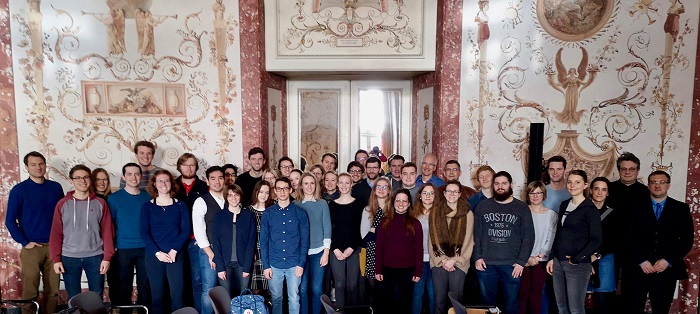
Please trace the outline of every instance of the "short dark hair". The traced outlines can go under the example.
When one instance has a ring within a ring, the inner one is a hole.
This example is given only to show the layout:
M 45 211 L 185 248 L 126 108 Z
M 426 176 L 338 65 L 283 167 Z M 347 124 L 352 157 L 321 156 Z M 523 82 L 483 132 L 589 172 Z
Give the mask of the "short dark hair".
M 671 182 L 671 178 L 669 174 L 667 172 L 660 170 L 656 170 L 649 174 L 648 178 L 647 183 L 649 183 L 652 176 L 659 175 L 663 175 L 667 178 L 667 182 L 669 183 Z
M 569 172 L 568 176 L 575 175 L 581 176 L 584 180 L 585 183 L 588 183 L 588 179 L 587 175 L 585 171 L 580 169 L 574 169 Z
M 142 168 L 137 164 L 133 162 L 132 162 L 125 164 L 122 168 L 122 175 L 125 175 L 126 168 L 133 167 L 135 167 L 139 169 L 139 173 L 142 174 Z
M 370 163 L 377 163 L 381 168 L 381 160 L 379 158 L 372 156 L 374 157 L 370 157 L 366 160 L 365 165 L 369 164 Z
M 138 147 L 143 146 L 143 147 L 147 147 L 151 149 L 152 153 L 155 153 L 156 149 L 156 147 L 153 143 L 149 141 L 141 140 L 142 141 L 138 141 L 134 146 L 133 151 L 135 154 L 138 152 Z
M 503 177 L 507 178 L 508 182 L 512 184 L 512 177 L 509 172 L 505 171 L 500 171 L 496 173 L 493 178 L 494 180 L 494 182 L 497 177 Z
M 41 158 L 44 163 L 46 163 L 46 158 L 40 153 L 36 151 L 34 151 L 27 153 L 24 157 L 23 161 L 24 161 L 25 166 L 28 166 L 28 161 L 29 157 L 34 157 Z
M 450 164 L 456 164 L 461 170 L 461 165 L 457 160 L 451 159 L 453 160 L 449 160 L 445 163 L 445 167 L 446 166 Z
M 205 173 L 205 176 L 208 180 L 210 175 L 210 174 L 214 172 L 218 171 L 222 173 L 222 175 L 226 173 L 225 172 L 222 167 L 218 166 L 215 165 L 208 168 Z
M 283 161 L 289 161 L 292 165 L 292 167 L 294 167 L 294 163 L 292 159 L 290 157 L 286 156 L 279 158 L 277 165 L 277 169 L 280 169 L 282 160 Z
M 366 150 L 362 149 L 358 149 L 360 150 L 357 150 L 354 156 L 355 161 L 357 159 L 357 155 L 361 153 L 363 153 L 367 155 L 369 158 L 369 154 Z
M 326 157 L 330 157 L 335 160 L 334 161 L 335 163 L 334 170 L 337 170 L 337 157 L 334 153 L 328 152 L 322 155 L 321 161 L 323 161 Z
M 81 170 L 85 171 L 90 175 L 92 171 L 91 170 L 90 168 L 85 165 L 81 164 L 79 164 L 72 167 L 69 172 L 69 178 L 72 179 L 73 179 L 73 175 L 75 171 Z
M 553 156 L 548 159 L 547 162 L 547 170 L 549 167 L 551 162 L 560 162 L 562 163 L 564 168 L 566 169 L 567 165 L 567 161 L 563 156 L 557 155 L 558 156 Z
M 234 173 L 237 177 L 238 171 L 238 167 L 232 164 L 226 164 L 222 166 L 222 169 L 224 172 L 228 169 L 233 169 L 234 171 Z
M 393 160 L 401 160 L 403 164 L 404 162 L 405 164 L 405 158 L 402 156 L 398 154 L 393 154 L 395 155 L 391 155 L 388 160 L 390 164 Z
M 289 178 L 285 177 L 280 177 L 275 180 L 275 186 L 271 187 L 274 188 L 276 188 L 276 183 L 279 182 L 283 182 L 287 184 L 290 188 L 292 187 L 291 180 Z
M 264 159 L 266 156 L 266 155 L 263 149 L 259 147 L 255 147 L 251 149 L 250 149 L 248 153 L 248 158 L 249 158 L 253 155 L 258 154 L 262 154 Z
M 346 172 L 347 171 L 348 173 L 352 167 L 359 167 L 364 174 L 365 170 L 365 167 L 360 162 L 356 161 L 352 161 L 348 164 Z
M 616 164 L 619 172 L 621 165 L 622 161 L 630 161 L 636 164 L 636 165 L 639 170 L 640 166 L 640 159 L 630 152 L 623 152 L 617 159 L 617 160 Z
M 198 160 L 194 154 L 190 153 L 183 153 L 178 159 L 176 165 L 176 169 L 181 172 L 180 167 L 189 159 L 194 159 L 195 161 L 196 166 L 195 167 L 195 171 L 199 171 L 199 164 Z
M 610 180 L 605 177 L 595 177 L 591 182 L 589 186 L 589 189 L 592 189 L 594 184 L 597 182 L 602 182 L 606 183 L 606 187 L 609 189 L 611 184 Z
M 406 162 L 402 165 L 401 170 L 402 172 L 404 168 L 412 167 L 413 168 L 416 170 L 418 169 L 416 164 L 413 162 Z

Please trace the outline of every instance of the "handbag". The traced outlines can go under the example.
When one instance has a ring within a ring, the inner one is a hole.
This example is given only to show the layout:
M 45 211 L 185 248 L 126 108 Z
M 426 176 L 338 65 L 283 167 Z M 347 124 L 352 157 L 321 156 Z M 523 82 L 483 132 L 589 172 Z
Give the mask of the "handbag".
M 239 296 L 235 297 L 231 300 L 231 308 L 229 314 L 269 314 L 267 307 L 265 305 L 263 296 L 258 295 L 254 295 L 251 290 L 246 288 L 241 293 Z

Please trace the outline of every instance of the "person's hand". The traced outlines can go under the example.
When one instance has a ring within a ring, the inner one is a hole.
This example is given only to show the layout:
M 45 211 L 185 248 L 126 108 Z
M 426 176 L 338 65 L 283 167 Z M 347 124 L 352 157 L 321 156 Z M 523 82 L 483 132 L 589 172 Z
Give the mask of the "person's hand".
M 216 269 L 216 265 L 214 261 L 213 260 L 213 256 L 211 257 L 209 257 L 209 264 L 211 268 L 211 269 L 215 270 Z
M 374 233 L 376 230 L 376 228 L 375 227 L 371 227 L 370 230 L 370 232 Z
M 596 274 L 595 269 L 595 267 L 591 266 L 591 274 L 594 275 Z
M 664 271 L 669 265 L 669 263 L 664 259 L 659 259 L 653 266 L 653 268 L 655 272 L 660 273 Z
M 329 260 L 329 252 L 326 248 L 323 253 L 320 260 L 320 266 L 323 267 L 327 265 Z
M 567 259 L 570 265 L 577 265 L 577 264 L 572 262 L 571 260 L 571 256 L 565 256 Z
M 512 276 L 514 278 L 518 278 L 522 275 L 524 267 L 516 263 L 517 264 L 513 264 L 514 269 L 513 267 Z
M 222 280 L 226 280 L 226 272 L 224 271 L 219 272 L 217 274 L 219 279 L 220 278 Z
M 34 242 L 30 242 L 24 247 L 27 249 L 31 249 L 35 247 L 42 247 L 42 245 L 38 243 Z
M 162 262 L 167 263 L 172 263 L 173 261 L 173 259 L 171 259 L 170 255 L 163 252 L 158 252 L 158 254 L 156 254 L 157 259 Z
M 177 253 L 178 252 L 173 249 L 171 249 L 168 253 L 167 255 L 170 257 L 171 261 L 172 262 L 170 263 L 175 262 Z
M 597 256 L 595 255 L 591 255 L 591 263 L 596 262 L 594 261 L 598 260 Z
M 553 260 L 549 260 L 546 266 L 547 273 L 550 275 L 553 275 Z
M 345 259 L 345 257 L 342 252 L 338 249 L 335 249 L 333 252 L 336 258 L 340 261 L 341 261 Z
M 642 270 L 645 274 L 650 274 L 655 272 L 655 270 L 651 263 L 648 261 L 644 261 L 640 266 Z
M 247 278 L 250 274 L 251 273 L 243 272 L 242 271 L 242 276 L 243 278 Z
M 456 260 L 452 259 L 447 259 L 442 262 L 442 268 L 449 272 L 451 272 L 455 270 L 455 269 L 454 265 L 456 264 Z
M 108 261 L 101 261 L 100 266 L 100 274 L 102 275 L 106 274 L 110 266 L 110 262 Z
M 480 271 L 485 271 L 486 267 L 486 264 L 484 260 L 482 259 L 480 259 L 475 262 L 476 269 Z
M 414 276 L 413 275 L 412 280 L 415 284 L 416 283 L 420 280 L 420 277 Z
M 263 270 L 264 277 L 268 280 L 271 280 L 272 278 L 273 272 L 272 274 L 272 269 L 270 268 Z
M 538 264 L 540 260 L 539 256 L 530 256 L 526 265 L 527 266 L 534 266 Z
M 61 274 L 65 273 L 65 271 L 62 262 L 58 262 L 53 264 L 53 268 L 56 274 Z
M 376 280 L 381 282 L 382 280 L 383 282 L 383 275 L 379 274 L 375 274 L 375 278 Z
M 344 258 L 347 258 L 351 256 L 354 251 L 352 248 L 347 248 L 343 253 Z
M 304 269 L 302 267 L 298 266 L 296 266 L 295 269 L 295 276 L 297 277 L 301 277 L 303 275 Z

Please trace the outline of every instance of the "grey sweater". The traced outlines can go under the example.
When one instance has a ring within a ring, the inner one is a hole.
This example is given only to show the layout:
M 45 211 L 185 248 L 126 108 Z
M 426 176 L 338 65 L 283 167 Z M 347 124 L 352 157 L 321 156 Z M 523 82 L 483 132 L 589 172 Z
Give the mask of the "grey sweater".
M 475 210 L 475 218 L 474 233 L 475 243 L 473 255 L 474 260 L 483 259 L 487 265 L 511 265 L 515 263 L 524 266 L 527 262 L 534 245 L 535 237 L 532 215 L 527 205 L 521 201 L 514 198 L 512 202 L 505 204 L 499 204 L 493 198 L 481 201 Z

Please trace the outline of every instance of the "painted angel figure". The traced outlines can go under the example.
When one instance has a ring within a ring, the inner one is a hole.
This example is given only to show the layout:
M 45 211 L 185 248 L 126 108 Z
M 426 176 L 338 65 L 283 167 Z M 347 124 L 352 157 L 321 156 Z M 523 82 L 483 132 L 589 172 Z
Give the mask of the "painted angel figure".
M 89 13 L 81 12 L 84 14 L 91 15 L 104 24 L 106 28 L 108 44 L 108 49 L 111 54 L 123 54 L 126 50 L 124 35 L 125 29 L 125 18 L 124 11 L 120 9 L 113 9 L 107 14 Z
M 140 54 L 144 56 L 155 55 L 154 27 L 160 24 L 170 17 L 177 19 L 177 15 L 171 16 L 155 16 L 149 11 L 142 11 L 138 9 L 134 13 L 137 27 L 138 39 L 138 49 Z
M 584 47 L 580 47 L 582 52 L 582 60 L 577 68 L 570 68 L 567 72 L 561 59 L 563 48 L 559 49 L 556 56 L 556 70 L 557 82 L 554 81 L 554 71 L 547 72 L 549 85 L 558 91 L 565 95 L 565 103 L 562 112 L 556 112 L 555 118 L 562 123 L 568 124 L 569 126 L 578 124 L 585 110 L 576 110 L 581 92 L 593 82 L 598 71 L 596 67 L 588 67 L 588 54 Z M 586 79 L 587 73 L 591 73 L 587 81 Z

